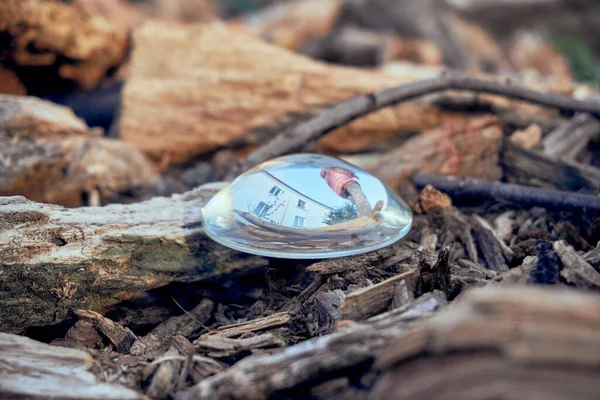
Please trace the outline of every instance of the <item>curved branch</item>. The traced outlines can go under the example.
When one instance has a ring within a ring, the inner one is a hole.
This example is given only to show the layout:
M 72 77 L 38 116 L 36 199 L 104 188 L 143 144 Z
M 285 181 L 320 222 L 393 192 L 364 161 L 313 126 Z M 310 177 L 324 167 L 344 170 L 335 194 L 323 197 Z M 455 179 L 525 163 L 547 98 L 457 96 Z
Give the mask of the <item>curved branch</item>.
M 230 172 L 227 179 L 232 179 L 240 173 L 270 159 L 299 150 L 309 141 L 317 139 L 337 128 L 347 124 L 356 119 L 383 108 L 411 100 L 425 95 L 448 90 L 462 90 L 480 93 L 485 93 L 502 96 L 544 106 L 558 108 L 565 111 L 577 111 L 600 114 L 600 102 L 579 100 L 563 95 L 551 94 L 539 91 L 511 82 L 495 82 L 473 77 L 444 74 L 437 78 L 417 81 L 385 89 L 369 94 L 361 95 L 340 103 L 325 110 L 313 118 L 289 129 L 248 155 L 240 164 Z

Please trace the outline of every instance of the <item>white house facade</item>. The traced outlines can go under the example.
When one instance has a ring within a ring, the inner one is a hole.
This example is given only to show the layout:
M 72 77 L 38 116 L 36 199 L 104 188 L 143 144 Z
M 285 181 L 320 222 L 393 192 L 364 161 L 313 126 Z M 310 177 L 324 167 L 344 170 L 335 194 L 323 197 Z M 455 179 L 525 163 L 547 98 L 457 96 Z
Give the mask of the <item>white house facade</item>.
M 266 171 L 259 172 L 261 179 L 253 179 L 253 198 L 257 198 L 256 202 L 250 205 L 250 212 L 254 215 L 269 222 L 289 227 L 304 228 L 312 228 L 324 226 L 323 220 L 333 209 L 297 191 Z

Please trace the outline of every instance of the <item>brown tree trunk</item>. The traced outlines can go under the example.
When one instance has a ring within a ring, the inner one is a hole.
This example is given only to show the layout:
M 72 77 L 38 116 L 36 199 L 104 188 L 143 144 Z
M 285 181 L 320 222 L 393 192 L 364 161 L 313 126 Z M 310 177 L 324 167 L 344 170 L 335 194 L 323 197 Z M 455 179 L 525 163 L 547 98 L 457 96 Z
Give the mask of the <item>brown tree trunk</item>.
M 371 214 L 372 208 L 361 188 L 357 183 L 352 183 L 347 186 L 346 190 L 351 195 L 347 198 L 356 206 L 358 213 L 359 217 L 367 216 Z

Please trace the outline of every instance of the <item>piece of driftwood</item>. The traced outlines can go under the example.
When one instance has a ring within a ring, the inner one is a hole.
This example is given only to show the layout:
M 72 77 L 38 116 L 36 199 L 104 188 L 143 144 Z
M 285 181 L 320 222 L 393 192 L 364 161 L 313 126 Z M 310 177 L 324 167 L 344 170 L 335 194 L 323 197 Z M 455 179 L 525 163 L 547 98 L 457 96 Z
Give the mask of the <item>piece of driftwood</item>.
M 0 195 L 22 195 L 31 200 L 70 206 L 89 205 L 99 205 L 117 196 L 121 192 L 149 189 L 155 177 L 151 164 L 138 150 L 124 142 L 102 138 L 100 130 L 90 129 L 68 109 L 33 97 L 0 95 L 0 190 Z
M 99 379 L 96 374 L 97 365 L 91 355 L 85 351 L 49 345 L 24 337 L 0 332 L 0 396 L 4 399 L 84 399 L 147 400 L 147 397 L 129 388 L 104 382 Z
M 385 347 L 388 341 L 401 332 L 412 322 L 422 317 L 429 316 L 431 312 L 445 305 L 445 298 L 438 293 L 428 293 L 415 300 L 403 313 L 396 313 L 380 321 L 355 323 L 350 327 L 335 333 L 290 347 L 275 355 L 250 356 L 240 361 L 228 370 L 205 379 L 190 389 L 174 395 L 177 400 L 187 400 L 199 398 L 209 398 L 263 399 L 269 396 L 284 393 L 289 389 L 299 390 L 306 385 L 312 385 L 343 376 L 351 369 L 356 375 L 367 369 L 376 351 Z
M 223 326 L 220 327 L 216 330 L 207 333 L 201 336 L 200 339 L 213 336 L 228 338 L 239 336 L 247 333 L 267 330 L 269 329 L 286 325 L 291 321 L 292 317 L 289 312 L 278 312 L 265 317 L 258 318 L 253 320 L 247 321 L 241 323 Z
M 129 44 L 126 28 L 95 15 L 90 15 L 80 8 L 63 2 L 43 0 L 8 0 L 0 2 L 0 31 L 5 38 L 5 43 L 11 46 L 1 56 L 3 65 L 15 71 L 30 94 L 49 92 L 53 90 L 66 89 L 74 86 L 85 88 L 96 86 L 110 71 L 121 64 L 125 59 Z
M 243 268 L 261 267 L 267 264 L 265 259 L 236 252 L 219 245 L 205 236 L 202 230 L 200 209 L 222 186 L 206 185 L 186 193 L 166 198 L 158 197 L 138 204 L 68 209 L 57 206 L 31 202 L 22 197 L 0 197 L 0 280 L 2 287 L 0 294 L 0 331 L 18 332 L 31 325 L 46 325 L 59 322 L 67 316 L 70 309 L 98 310 L 129 297 L 138 290 L 145 290 L 163 285 L 176 279 L 195 279 Z
M 377 284 L 360 289 L 350 293 L 346 297 L 343 303 L 339 309 L 340 314 L 342 318 L 357 321 L 363 320 L 380 313 L 389 307 L 393 300 L 398 284 L 405 283 L 409 291 L 413 292 L 419 275 L 419 271 L 415 269 L 400 274 L 387 279 Z
M 577 191 L 584 189 L 588 189 L 596 192 L 600 191 L 600 169 L 593 166 L 567 160 L 557 160 L 536 151 L 528 150 L 509 140 L 504 142 L 501 158 L 502 163 L 506 168 L 507 173 L 511 179 L 523 183 L 533 182 L 555 188 L 566 190 Z
M 600 200 L 597 196 L 549 189 L 538 188 L 532 186 L 489 181 L 465 177 L 416 174 L 411 177 L 411 181 L 419 188 L 431 185 L 457 199 L 484 199 L 514 203 L 526 207 L 538 206 L 556 210 L 593 211 L 600 211 Z
M 379 351 L 375 366 L 386 371 L 377 381 L 369 399 L 413 399 L 417 398 L 440 399 L 478 399 L 490 397 L 518 397 L 554 399 L 594 399 L 600 389 L 599 379 L 600 352 L 591 350 L 599 347 L 597 331 L 600 326 L 600 301 L 597 296 L 556 288 L 514 286 L 488 287 L 469 291 L 452 306 L 431 318 L 403 332 L 387 346 Z

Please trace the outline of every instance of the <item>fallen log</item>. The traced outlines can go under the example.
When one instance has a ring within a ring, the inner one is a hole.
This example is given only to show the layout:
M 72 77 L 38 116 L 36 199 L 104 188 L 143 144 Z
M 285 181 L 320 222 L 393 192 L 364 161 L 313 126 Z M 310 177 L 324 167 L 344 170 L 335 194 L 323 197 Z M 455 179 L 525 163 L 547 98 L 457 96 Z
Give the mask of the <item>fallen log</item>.
M 461 90 L 492 93 L 486 101 L 494 102 L 498 95 L 507 95 L 515 99 L 570 109 L 575 103 L 565 96 L 553 96 L 549 93 L 571 94 L 574 88 L 568 84 L 527 83 L 529 87 L 536 87 L 548 93 L 529 91 L 517 85 L 465 79 L 447 78 L 428 81 L 400 89 L 391 86 L 415 81 L 420 76 L 418 72 L 395 74 L 336 66 L 318 62 L 262 41 L 255 37 L 216 25 L 190 26 L 148 22 L 135 31 L 130 78 L 124 87 L 119 121 L 114 127 L 122 139 L 140 149 L 157 163 L 170 164 L 184 163 L 201 154 L 211 152 L 222 146 L 241 147 L 261 144 L 286 128 L 314 115 L 325 107 L 345 101 L 356 95 L 360 97 L 338 105 L 334 112 L 324 114 L 318 122 L 308 121 L 308 126 L 298 125 L 298 130 L 307 131 L 321 125 L 323 118 L 335 117 L 320 134 L 309 135 L 310 142 L 317 142 L 320 151 L 338 154 L 384 147 L 392 141 L 397 142 L 407 135 L 427 130 L 446 122 L 460 120 L 465 116 L 455 111 L 445 111 L 418 97 L 446 90 Z M 517 109 L 524 103 L 501 101 L 496 108 Z M 290 131 L 286 136 L 294 136 L 298 144 L 307 145 L 305 138 Z M 538 119 L 550 118 L 543 113 L 536 113 Z M 380 93 L 368 94 L 385 88 L 391 88 Z M 323 139 L 323 133 L 336 130 Z M 340 106 L 343 112 L 338 116 Z
M 0 197 L 0 332 L 20 332 L 28 326 L 55 324 L 66 318 L 73 309 L 99 310 L 129 297 L 137 291 L 155 288 L 177 279 L 196 279 L 237 269 L 264 266 L 266 262 L 264 258 L 250 256 L 222 247 L 203 234 L 200 209 L 218 191 L 212 186 L 203 186 L 193 191 L 167 198 L 158 197 L 143 203 L 67 209 L 57 206 L 32 202 L 22 197 Z
M 68 206 L 95 205 L 107 202 L 122 192 L 149 189 L 156 175 L 149 161 L 136 149 L 126 143 L 102 137 L 102 130 L 90 129 L 67 108 L 32 97 L 0 95 L 0 153 L 0 196 L 22 195 L 31 200 Z
M 379 378 L 369 398 L 376 399 L 413 399 L 417 398 L 440 399 L 480 399 L 486 397 L 516 397 L 558 399 L 594 399 L 600 389 L 599 380 L 600 352 L 591 350 L 600 347 L 597 331 L 600 327 L 600 301 L 597 296 L 571 290 L 517 286 L 490 287 L 469 291 L 451 307 L 428 320 L 403 332 L 387 346 L 378 352 L 375 368 L 385 370 L 384 374 Z

